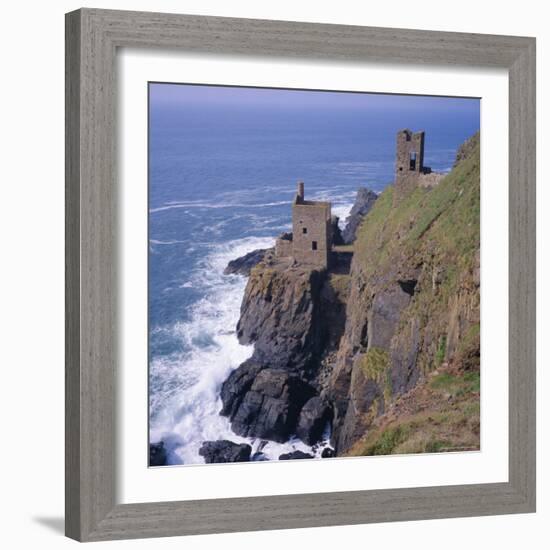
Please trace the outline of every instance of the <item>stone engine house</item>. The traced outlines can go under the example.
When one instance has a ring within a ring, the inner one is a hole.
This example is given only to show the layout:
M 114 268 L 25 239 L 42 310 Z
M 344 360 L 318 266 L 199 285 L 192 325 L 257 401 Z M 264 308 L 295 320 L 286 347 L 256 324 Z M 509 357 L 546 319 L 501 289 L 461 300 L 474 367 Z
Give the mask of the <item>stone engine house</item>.
M 424 183 L 428 184 L 433 178 L 424 178 L 424 176 L 431 173 L 431 168 L 424 166 L 424 147 L 425 135 L 424 131 L 413 133 L 410 129 L 405 129 L 397 132 L 396 155 L 396 165 L 395 184 L 394 203 L 418 186 Z
M 292 257 L 298 263 L 313 266 L 317 268 L 325 269 L 329 267 L 332 245 L 331 203 L 322 201 L 309 201 L 305 199 L 303 182 L 299 182 L 297 192 L 292 205 L 292 234 L 285 233 L 278 238 L 276 244 L 276 257 Z

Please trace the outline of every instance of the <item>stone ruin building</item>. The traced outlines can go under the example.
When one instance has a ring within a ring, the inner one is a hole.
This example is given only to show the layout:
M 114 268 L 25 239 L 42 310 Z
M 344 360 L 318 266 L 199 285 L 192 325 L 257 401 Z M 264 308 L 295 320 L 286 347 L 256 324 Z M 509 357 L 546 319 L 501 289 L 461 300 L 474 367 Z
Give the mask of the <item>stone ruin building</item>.
M 432 172 L 431 168 L 424 166 L 424 151 L 425 131 L 413 133 L 410 129 L 404 129 L 397 132 L 396 155 L 396 170 L 395 175 L 394 198 L 393 203 L 399 202 L 399 200 L 417 187 L 432 187 L 438 184 L 442 178 L 443 174 Z
M 285 233 L 277 239 L 275 249 L 277 257 L 292 257 L 296 263 L 314 266 L 318 268 L 325 269 L 329 268 L 332 245 L 331 202 L 306 200 L 304 194 L 304 183 L 299 181 L 297 191 L 292 206 L 292 233 Z
M 276 240 L 275 255 L 279 258 L 291 258 L 296 263 L 323 269 L 329 269 L 333 244 L 333 235 L 330 202 L 306 200 L 304 194 L 304 182 L 298 182 L 297 192 L 292 204 L 292 233 L 284 233 Z M 431 168 L 424 166 L 424 143 L 425 133 L 422 131 L 414 133 L 408 128 L 397 132 L 396 157 L 396 168 L 393 201 L 394 205 L 417 187 L 432 187 L 438 184 L 445 174 L 432 172 Z

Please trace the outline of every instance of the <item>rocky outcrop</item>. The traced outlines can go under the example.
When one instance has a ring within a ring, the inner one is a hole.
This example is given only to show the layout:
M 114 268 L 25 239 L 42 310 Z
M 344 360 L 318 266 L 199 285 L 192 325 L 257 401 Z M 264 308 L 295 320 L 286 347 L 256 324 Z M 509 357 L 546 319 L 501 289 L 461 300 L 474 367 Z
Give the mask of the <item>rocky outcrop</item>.
M 351 243 L 355 240 L 357 230 L 363 219 L 371 209 L 378 197 L 378 196 L 375 192 L 364 187 L 358 188 L 356 199 L 348 217 L 346 218 L 345 227 L 342 233 L 343 242 L 347 244 Z
M 345 306 L 342 301 L 347 289 L 340 279 L 336 285 L 334 278 L 324 272 L 302 267 L 290 267 L 286 264 L 263 263 L 252 270 L 246 289 L 237 330 L 239 341 L 244 344 L 254 344 L 253 356 L 230 374 L 221 389 L 222 408 L 221 414 L 229 417 L 233 431 L 239 435 L 262 438 L 283 442 L 296 433 L 306 441 L 314 443 L 319 440 L 330 417 L 330 407 L 326 400 L 316 399 L 322 390 L 319 380 L 321 359 L 328 349 L 336 349 L 344 328 Z
M 319 396 L 314 396 L 305 403 L 301 410 L 296 428 L 296 436 L 306 443 L 312 445 L 321 440 L 324 431 L 329 423 L 332 419 L 332 409 L 327 400 Z
M 250 276 L 250 270 L 264 259 L 266 253 L 273 249 L 257 249 L 248 253 L 243 256 L 230 261 L 224 270 L 224 275 L 237 274 L 245 276 Z
M 298 450 L 288 453 L 282 454 L 279 456 L 279 460 L 285 460 L 306 459 L 311 459 L 315 457 L 312 454 L 306 453 L 302 451 Z
M 284 370 L 268 368 L 249 367 L 250 363 L 236 370 L 223 385 L 222 392 L 223 409 L 221 414 L 227 414 L 230 418 L 233 431 L 238 434 L 243 436 L 263 438 L 279 442 L 286 442 L 294 431 L 302 407 L 313 394 L 313 388 L 299 377 Z
M 206 463 L 246 462 L 250 461 L 251 453 L 251 446 L 247 444 L 239 444 L 226 440 L 220 440 L 216 441 L 208 441 L 203 443 L 199 451 L 199 454 L 204 457 Z
M 153 467 L 156 466 L 165 466 L 167 463 L 167 453 L 163 441 L 155 443 L 151 443 L 149 446 L 149 466 Z
M 331 225 L 332 245 L 340 245 L 344 244 L 344 240 L 342 234 L 339 224 L 339 217 L 335 215 L 331 215 Z
M 237 335 L 241 344 L 254 344 L 254 361 L 265 366 L 303 373 L 311 367 L 312 359 L 319 354 L 323 346 L 322 337 L 322 319 L 319 313 L 319 298 L 325 278 L 324 272 L 298 267 L 289 269 L 287 264 L 271 266 L 261 263 L 250 275 L 241 307 L 241 315 L 237 327 Z
M 331 458 L 335 456 L 335 453 L 333 449 L 329 447 L 325 447 L 322 451 L 321 454 L 321 458 Z

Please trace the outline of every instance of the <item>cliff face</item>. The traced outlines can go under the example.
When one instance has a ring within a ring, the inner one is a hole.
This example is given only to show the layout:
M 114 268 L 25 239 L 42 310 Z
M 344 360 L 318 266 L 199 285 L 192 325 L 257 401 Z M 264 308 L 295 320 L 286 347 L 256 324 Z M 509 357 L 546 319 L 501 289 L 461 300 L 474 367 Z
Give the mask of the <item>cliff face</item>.
M 303 440 L 314 442 L 319 439 L 326 424 L 332 416 L 332 409 L 327 400 L 320 397 L 319 381 L 322 371 L 322 356 L 331 349 L 336 350 L 344 328 L 346 284 L 338 286 L 339 276 L 320 271 L 291 266 L 268 258 L 251 270 L 241 308 L 241 315 L 237 328 L 238 339 L 242 344 L 254 343 L 254 355 L 231 374 L 222 387 L 223 414 L 230 417 L 233 430 L 240 435 L 283 441 L 298 432 Z
M 273 368 L 281 368 L 304 374 L 308 371 L 314 356 L 318 354 L 321 346 L 322 320 L 319 309 L 319 298 L 324 278 L 319 271 L 289 267 L 285 264 L 271 265 L 263 262 L 251 271 L 241 308 L 241 314 L 237 329 L 238 340 L 243 344 L 255 343 L 254 357 L 256 361 L 268 364 Z
M 350 244 L 355 240 L 357 231 L 363 219 L 371 209 L 378 197 L 378 195 L 373 191 L 364 187 L 358 188 L 356 199 L 348 217 L 345 220 L 346 224 L 342 234 L 343 243 Z
M 395 408 L 405 394 L 425 383 L 433 373 L 446 369 L 455 369 L 454 373 L 477 372 L 479 360 L 479 135 L 468 142 L 452 172 L 432 189 L 418 186 L 394 205 L 392 185 L 377 198 L 357 230 L 351 271 L 332 269 L 330 273 L 280 263 L 268 257 L 251 270 L 241 309 L 241 317 L 237 328 L 239 341 L 255 345 L 253 357 L 231 374 L 222 389 L 223 413 L 231 418 L 233 430 L 238 434 L 284 441 L 293 433 L 311 444 L 318 440 L 327 421 L 332 423 L 332 442 L 338 454 L 360 453 L 362 448 L 377 448 L 374 441 L 366 447 L 356 447 L 370 430 L 384 425 L 386 414 L 396 415 Z
M 469 152 L 434 189 L 417 188 L 392 207 L 393 188 L 389 187 L 379 198 L 359 229 L 351 271 L 351 283 L 346 315 L 346 327 L 326 392 L 334 406 L 333 440 L 339 453 L 345 452 L 365 433 L 376 418 L 385 412 L 390 404 L 442 365 L 455 365 L 462 369 L 477 369 L 479 364 L 479 137 L 475 135 L 469 146 Z

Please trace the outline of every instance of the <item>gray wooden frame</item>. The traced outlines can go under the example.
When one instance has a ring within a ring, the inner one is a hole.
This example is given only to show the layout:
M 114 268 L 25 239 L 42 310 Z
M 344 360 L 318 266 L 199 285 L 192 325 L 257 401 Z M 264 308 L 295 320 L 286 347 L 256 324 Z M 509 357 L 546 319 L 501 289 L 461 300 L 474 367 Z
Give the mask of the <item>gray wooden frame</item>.
M 66 535 L 84 541 L 289 528 L 531 512 L 535 511 L 535 38 L 424 31 L 87 9 L 82 9 L 66 15 Z M 167 48 L 218 54 L 238 54 L 273 57 L 435 64 L 506 68 L 509 72 L 509 194 L 510 201 L 509 326 L 509 481 L 504 483 L 171 502 L 120 504 L 115 503 L 115 450 L 116 296 L 115 273 L 116 259 L 115 55 L 118 47 Z

